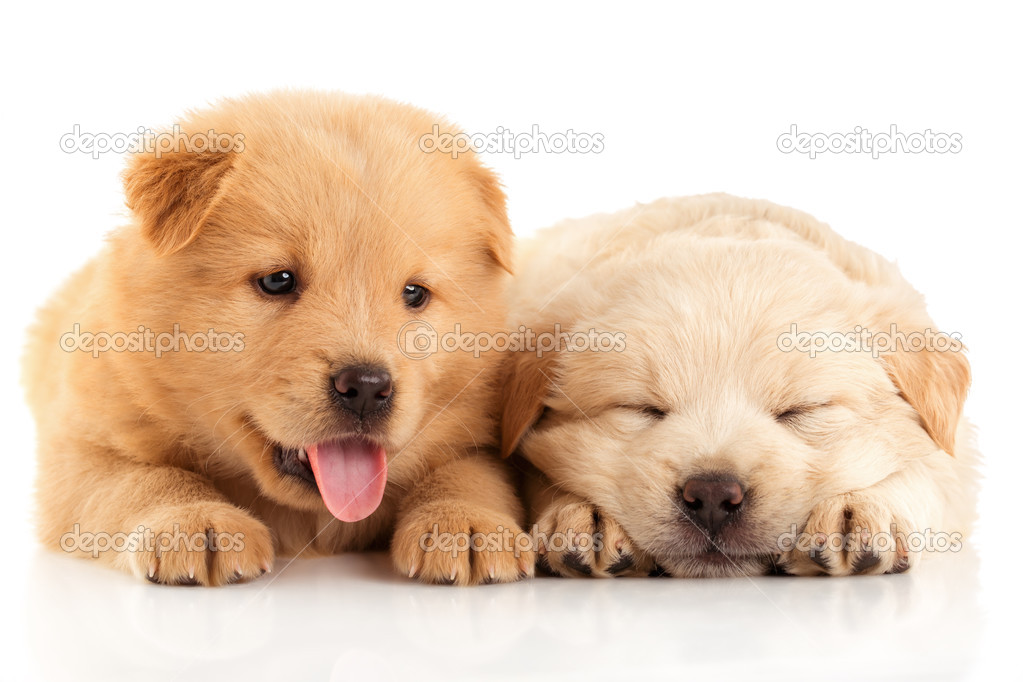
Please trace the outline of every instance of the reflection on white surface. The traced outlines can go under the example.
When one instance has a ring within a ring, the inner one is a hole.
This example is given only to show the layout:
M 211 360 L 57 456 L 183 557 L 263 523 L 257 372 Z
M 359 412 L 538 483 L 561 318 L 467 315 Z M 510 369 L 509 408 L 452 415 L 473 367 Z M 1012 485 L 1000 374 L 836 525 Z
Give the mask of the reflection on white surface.
M 634 680 L 685 672 L 729 679 L 748 674 L 759 680 L 808 675 L 820 679 L 910 677 L 936 679 L 971 675 L 985 624 L 978 602 L 977 560 L 970 552 L 936 558 L 905 575 L 849 578 L 665 579 L 572 580 L 547 578 L 517 584 L 464 588 L 418 585 L 393 575 L 385 554 L 366 554 L 278 563 L 272 579 L 221 588 L 161 587 L 83 561 L 38 551 L 29 569 L 25 608 L 34 677 L 41 679 L 139 679 L 422 680 L 486 676 L 492 679 L 601 679 L 614 669 Z

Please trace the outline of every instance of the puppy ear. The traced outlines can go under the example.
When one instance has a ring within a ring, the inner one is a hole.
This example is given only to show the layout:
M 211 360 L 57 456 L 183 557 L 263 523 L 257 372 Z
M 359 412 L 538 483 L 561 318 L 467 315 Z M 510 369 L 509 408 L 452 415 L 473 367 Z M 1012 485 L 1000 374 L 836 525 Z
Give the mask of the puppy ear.
M 184 247 L 196 237 L 224 175 L 231 166 L 236 155 L 232 152 L 196 152 L 178 151 L 159 155 L 151 152 L 136 153 L 123 175 L 128 207 L 136 216 L 144 236 L 161 255 L 172 253 Z
M 508 272 L 512 274 L 513 260 L 513 233 L 508 220 L 506 205 L 506 196 L 495 173 L 473 158 L 470 167 L 471 181 L 476 185 L 478 193 L 489 215 L 488 227 L 486 231 L 488 242 L 486 246 L 487 253 L 495 263 Z
M 538 358 L 538 353 L 534 350 L 512 353 L 505 361 L 505 371 L 502 389 L 501 444 L 501 457 L 507 457 L 515 451 L 524 435 L 539 419 L 543 411 L 543 402 L 551 387 L 551 379 L 556 352 L 549 352 Z
M 916 351 L 902 350 L 882 356 L 888 375 L 905 399 L 918 413 L 925 429 L 937 445 L 950 455 L 954 455 L 955 435 L 971 379 L 970 368 L 960 343 L 956 350 L 924 350 Z

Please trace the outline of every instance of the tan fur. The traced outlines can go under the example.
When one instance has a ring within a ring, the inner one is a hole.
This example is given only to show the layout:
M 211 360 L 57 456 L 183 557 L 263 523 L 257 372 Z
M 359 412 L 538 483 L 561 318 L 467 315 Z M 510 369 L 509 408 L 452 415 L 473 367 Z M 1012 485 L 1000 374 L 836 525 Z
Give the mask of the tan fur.
M 800 331 L 850 332 L 857 326 L 886 333 L 894 322 L 903 333 L 937 328 L 927 315 L 922 297 L 880 256 L 847 241 L 808 215 L 762 201 L 710 195 L 659 201 L 620 212 L 564 222 L 521 246 L 511 297 L 510 327 L 625 332 L 627 341 L 624 352 L 559 352 L 541 359 L 523 352 L 506 364 L 503 450 L 517 450 L 543 473 L 550 490 L 536 494 L 530 514 L 542 533 L 567 532 L 564 510 L 590 509 L 589 529 L 618 524 L 624 532 L 614 543 L 631 549 L 632 566 L 613 571 L 600 552 L 548 552 L 546 560 L 555 571 L 569 575 L 645 573 L 655 562 L 675 576 L 759 574 L 778 565 L 796 574 L 898 571 L 914 565 L 921 554 L 899 546 L 871 561 L 872 546 L 854 544 L 813 561 L 806 551 L 781 551 L 777 541 L 794 524 L 799 532 L 881 532 L 965 532 L 973 511 L 972 452 L 960 418 L 970 374 L 963 352 L 827 352 L 816 356 L 779 349 L 778 338 L 796 322 Z M 715 540 L 692 524 L 680 493 L 687 480 L 712 474 L 734 475 L 748 491 L 742 518 Z M 809 405 L 791 421 L 777 418 L 790 409 Z M 712 544 L 723 556 L 704 556 Z M 586 513 L 570 513 L 577 525 Z
M 888 374 L 902 395 L 916 410 L 926 430 L 941 448 L 952 455 L 955 450 L 956 430 L 961 418 L 963 406 L 970 383 L 970 368 L 965 356 L 959 353 L 901 351 L 884 355 Z
M 545 356 L 528 353 L 516 353 L 508 358 L 509 366 L 502 389 L 502 434 L 501 453 L 503 457 L 508 457 L 516 448 L 528 429 L 540 418 L 543 407 L 543 399 L 549 388 L 549 372 L 553 371 L 553 367 L 556 356 L 551 354 Z
M 107 246 L 48 303 L 33 331 L 24 376 L 39 429 L 39 535 L 51 548 L 76 524 L 88 532 L 168 531 L 176 523 L 186 532 L 244 533 L 245 549 L 230 555 L 182 553 L 105 552 L 99 560 L 160 582 L 216 584 L 259 575 L 276 554 L 330 553 L 393 544 L 396 570 L 428 581 L 481 582 L 470 560 L 496 571 L 496 580 L 513 580 L 532 570 L 510 554 L 425 558 L 416 541 L 434 523 L 519 526 L 524 520 L 505 471 L 492 462 L 497 394 L 493 354 L 437 353 L 426 359 L 410 360 L 399 351 L 397 331 L 409 320 L 422 318 L 438 330 L 495 331 L 501 328 L 512 241 L 497 178 L 473 157 L 422 153 L 416 143 L 438 123 L 442 132 L 454 130 L 442 120 L 419 109 L 378 98 L 307 92 L 281 92 L 221 102 L 216 108 L 192 113 L 180 125 L 186 133 L 244 134 L 243 152 L 139 154 L 125 173 L 125 188 L 135 221 L 111 233 Z M 347 433 L 327 390 L 333 372 L 354 362 L 386 366 L 395 383 L 394 408 L 379 436 L 388 451 L 389 475 L 383 503 L 369 518 L 351 524 L 333 520 L 316 491 L 276 469 L 272 454 L 276 443 L 293 449 Z M 244 333 L 241 352 L 105 353 L 64 352 L 57 341 L 76 324 L 88 332 L 170 331 Z M 268 297 L 253 284 L 256 278 L 283 268 L 297 269 L 301 292 L 292 303 Z M 411 279 L 428 285 L 433 299 L 421 312 L 403 306 L 401 290 Z

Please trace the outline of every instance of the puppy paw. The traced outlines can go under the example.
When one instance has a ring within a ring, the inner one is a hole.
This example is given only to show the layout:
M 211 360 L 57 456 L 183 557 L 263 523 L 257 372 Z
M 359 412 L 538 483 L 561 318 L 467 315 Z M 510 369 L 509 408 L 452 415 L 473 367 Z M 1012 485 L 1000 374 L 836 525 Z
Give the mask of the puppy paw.
M 137 526 L 144 529 L 138 533 L 143 536 L 136 551 L 120 553 L 118 560 L 128 563 L 124 567 L 136 575 L 158 584 L 215 586 L 256 578 L 271 570 L 274 554 L 270 531 L 265 525 L 243 510 L 227 503 L 211 502 L 176 505 L 163 507 L 141 519 Z
M 596 577 L 647 576 L 655 567 L 654 562 L 642 552 L 638 551 L 622 527 L 613 519 L 591 504 L 573 497 L 562 496 L 547 507 L 540 516 L 537 523 L 540 566 L 555 574 L 568 577 Z
M 792 549 L 782 555 L 780 564 L 788 573 L 798 575 L 871 575 L 904 572 L 917 563 L 920 554 L 908 551 L 904 537 L 913 530 L 903 519 L 898 518 L 884 502 L 872 496 L 852 493 L 825 500 L 812 510 L 804 530 Z
M 398 522 L 391 546 L 392 559 L 399 573 L 429 583 L 473 585 L 516 581 L 534 575 L 536 559 L 532 540 L 519 526 L 512 516 L 484 508 L 475 508 L 455 503 L 433 503 L 411 511 Z

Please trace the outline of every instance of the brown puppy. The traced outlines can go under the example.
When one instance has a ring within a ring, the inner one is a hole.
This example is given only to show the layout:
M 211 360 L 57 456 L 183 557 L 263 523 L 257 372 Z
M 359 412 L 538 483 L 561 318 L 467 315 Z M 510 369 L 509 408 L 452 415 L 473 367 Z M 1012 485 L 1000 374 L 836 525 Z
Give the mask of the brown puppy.
M 960 547 L 974 499 L 970 445 L 957 433 L 970 370 L 958 340 L 937 334 L 921 297 L 887 260 L 846 240 L 806 214 L 764 202 L 712 195 L 659 201 L 622 212 L 562 223 L 524 245 L 512 290 L 511 328 L 526 325 L 539 334 L 555 327 L 581 338 L 594 333 L 622 334 L 623 342 L 580 353 L 577 343 L 548 354 L 522 352 L 511 362 L 504 414 L 505 452 L 517 449 L 547 476 L 548 487 L 535 491 L 533 519 L 546 536 L 601 533 L 600 543 L 560 543 L 548 548 L 547 562 L 559 574 L 606 576 L 647 571 L 656 564 L 675 576 L 724 576 L 762 573 L 780 568 L 796 574 L 894 573 L 913 566 L 922 555 Z
M 106 247 L 45 308 L 31 337 L 25 379 L 39 428 L 39 533 L 45 544 L 100 560 L 156 582 L 214 585 L 257 576 L 271 568 L 275 554 L 330 553 L 390 544 L 396 570 L 423 580 L 463 584 L 515 580 L 532 572 L 533 557 L 499 550 L 443 554 L 421 540 L 433 532 L 519 532 L 522 512 L 502 466 L 492 457 L 496 385 L 491 357 L 444 351 L 418 360 L 398 345 L 401 327 L 416 320 L 438 329 L 493 332 L 501 326 L 511 238 L 499 182 L 470 153 L 452 157 L 422 152 L 417 142 L 441 120 L 423 111 L 378 98 L 289 92 L 239 98 L 191 115 L 179 127 L 191 143 L 135 154 L 124 177 L 133 223 L 113 232 Z

